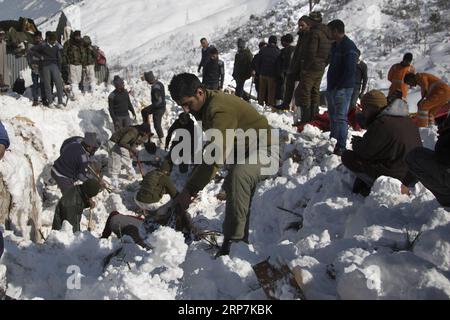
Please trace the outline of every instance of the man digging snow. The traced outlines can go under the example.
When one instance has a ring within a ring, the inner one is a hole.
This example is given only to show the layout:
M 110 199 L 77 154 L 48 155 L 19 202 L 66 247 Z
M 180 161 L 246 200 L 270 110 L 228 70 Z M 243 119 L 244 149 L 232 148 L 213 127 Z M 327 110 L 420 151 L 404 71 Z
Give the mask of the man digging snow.
M 224 241 L 222 247 L 216 256 L 224 256 L 230 253 L 231 243 L 241 241 L 249 243 L 249 218 L 252 199 L 258 183 L 269 176 L 277 173 L 279 167 L 278 152 L 278 141 L 274 130 L 270 127 L 266 118 L 258 113 L 251 105 L 237 97 L 219 92 L 205 89 L 198 78 L 194 74 L 183 73 L 174 77 L 169 86 L 169 90 L 174 101 L 182 107 L 184 111 L 192 113 L 201 124 L 203 130 L 212 132 L 211 129 L 220 134 L 221 139 L 215 136 L 213 140 L 205 149 L 204 157 L 198 163 L 182 192 L 174 199 L 175 205 L 179 205 L 182 210 L 187 210 L 193 199 L 215 176 L 220 166 L 226 163 L 229 167 L 229 174 L 225 181 L 225 188 L 227 195 L 227 201 L 223 225 Z M 254 138 L 240 140 L 235 138 L 240 128 L 245 132 L 254 132 Z M 214 160 L 206 159 L 208 148 Z M 230 130 L 234 134 L 232 142 L 229 135 Z M 238 150 L 245 150 L 245 154 L 241 154 Z M 265 170 L 271 165 L 271 171 Z

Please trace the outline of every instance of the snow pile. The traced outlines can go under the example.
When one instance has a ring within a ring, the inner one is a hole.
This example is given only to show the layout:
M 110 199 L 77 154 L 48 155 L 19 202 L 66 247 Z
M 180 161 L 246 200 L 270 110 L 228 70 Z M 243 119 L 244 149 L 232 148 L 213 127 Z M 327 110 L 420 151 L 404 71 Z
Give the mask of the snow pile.
M 39 231 L 41 224 L 39 212 L 42 205 L 41 200 L 36 191 L 35 185 L 44 169 L 45 164 L 47 160 L 43 144 L 43 138 L 40 131 L 36 127 L 33 121 L 26 117 L 16 116 L 6 125 L 13 146 L 12 151 L 8 153 L 0 167 L 0 173 L 5 185 L 6 189 L 11 195 L 11 200 L 10 209 L 5 221 L 20 235 L 27 239 L 38 241 L 40 237 Z
M 335 142 L 329 139 L 330 135 L 308 125 L 302 134 L 295 133 L 290 126 L 290 113 L 274 114 L 255 104 L 257 110 L 267 116 L 273 127 L 282 128 L 281 137 L 285 141 L 283 165 L 279 175 L 262 183 L 257 190 L 252 204 L 250 246 L 233 243 L 231 256 L 214 260 L 205 243 L 196 241 L 188 249 L 184 244 L 182 235 L 164 227 L 148 239 L 155 249 L 148 254 L 125 238 L 122 250 L 103 271 L 102 260 L 119 246 L 118 240 L 98 240 L 109 213 L 114 210 L 131 215 L 136 208 L 132 200 L 139 183 L 128 180 L 127 175 L 121 178 L 122 192 L 118 194 L 103 193 L 96 199 L 98 204 L 94 212 L 94 235 L 84 232 L 73 236 L 68 230 L 49 233 L 54 210 L 60 195 L 56 187 L 43 184 L 38 193 L 44 200 L 39 212 L 44 236 L 50 235 L 45 244 L 36 245 L 7 231 L 6 236 L 6 251 L 2 262 L 8 267 L 8 294 L 23 299 L 41 298 L 72 299 L 82 298 L 107 299 L 265 299 L 251 266 L 271 257 L 279 257 L 301 270 L 305 295 L 310 299 L 406 298 L 412 299 L 449 297 L 448 271 L 450 258 L 448 232 L 450 213 L 439 206 L 432 194 L 419 184 L 411 198 L 400 194 L 400 182 L 383 176 L 377 181 L 370 196 L 366 199 L 352 194 L 351 189 L 354 177 L 340 164 L 340 159 L 332 153 Z M 26 160 L 16 158 L 16 152 L 23 152 L 20 137 L 32 129 L 36 137 L 42 137 L 36 148 L 43 148 L 44 152 L 33 158 L 33 166 L 42 169 L 57 158 L 62 140 L 72 135 L 80 135 L 85 130 L 95 130 L 104 141 L 109 137 L 111 124 L 106 112 L 106 91 L 99 89 L 94 94 L 81 97 L 79 102 L 69 104 L 68 110 L 51 110 L 31 107 L 27 98 L 0 97 L 6 117 L 2 118 L 11 134 L 13 153 L 7 155 L 6 162 Z M 215 198 L 223 185 L 211 182 L 199 196 L 189 210 L 195 224 L 201 229 L 220 230 L 224 215 L 225 203 Z M 72 265 L 81 267 L 81 291 L 67 290 L 67 281 L 72 274 L 66 270 Z M 133 81 L 130 86 L 136 98 L 135 103 L 148 99 L 148 88 L 142 81 Z M 19 114 L 36 120 L 35 125 L 19 130 L 13 129 Z M 165 129 L 176 118 L 179 109 L 169 101 L 168 111 L 164 119 Z M 422 133 L 432 148 L 436 138 L 436 130 L 423 129 Z M 180 190 L 187 178 L 175 170 L 173 176 Z M 82 218 L 82 231 L 87 229 L 87 211 Z M 292 298 L 288 291 L 280 292 L 280 298 Z M 30 194 L 31 187 L 23 186 L 23 193 Z M 106 150 L 102 150 L 98 157 L 107 158 Z M 12 175 L 12 168 L 6 167 L 7 174 Z M 145 160 L 146 151 L 140 154 Z M 146 290 L 137 289 L 141 284 Z
M 87 232 L 72 234 L 72 227 L 66 221 L 62 231 L 53 231 L 48 238 L 44 245 L 38 246 L 27 242 L 16 246 L 10 244 L 18 239 L 8 231 L 5 236 L 8 253 L 3 261 L 8 268 L 8 296 L 24 299 L 40 298 L 47 299 L 159 299 L 170 300 L 175 298 L 177 293 L 177 283 L 183 276 L 183 270 L 179 267 L 184 261 L 187 249 L 182 235 L 171 229 L 162 228 L 154 233 L 148 240 L 156 249 L 148 252 L 124 238 L 123 244 L 116 240 L 99 240 Z M 107 260 L 104 259 L 119 248 L 123 248 L 119 254 Z

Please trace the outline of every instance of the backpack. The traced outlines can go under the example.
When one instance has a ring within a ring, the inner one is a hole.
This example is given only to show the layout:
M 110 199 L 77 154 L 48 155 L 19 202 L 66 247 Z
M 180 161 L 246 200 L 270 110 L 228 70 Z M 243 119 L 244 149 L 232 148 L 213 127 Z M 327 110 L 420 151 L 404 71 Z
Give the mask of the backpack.
M 98 65 L 106 65 L 106 57 L 104 52 L 99 48 L 97 48 L 96 54 L 97 52 L 96 63 Z

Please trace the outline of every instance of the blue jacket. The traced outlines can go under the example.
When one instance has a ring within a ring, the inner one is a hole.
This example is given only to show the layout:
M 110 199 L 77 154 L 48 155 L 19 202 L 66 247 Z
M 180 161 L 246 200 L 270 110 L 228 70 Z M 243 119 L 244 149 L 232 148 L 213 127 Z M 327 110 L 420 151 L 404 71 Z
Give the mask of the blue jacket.
M 4 145 L 6 149 L 8 149 L 10 145 L 10 142 L 8 134 L 5 128 L 1 122 L 0 120 L 0 144 Z
M 88 166 L 91 159 L 90 155 L 84 148 L 80 143 L 75 142 L 70 144 L 69 144 L 63 148 L 63 152 L 60 157 L 56 160 L 54 164 L 54 168 L 57 172 L 66 177 L 74 180 L 74 181 L 78 180 L 85 181 L 88 179 L 86 175 Z
M 334 43 L 331 50 L 330 65 L 328 72 L 327 79 L 328 82 L 327 87 L 328 91 L 341 89 L 354 88 L 356 80 L 356 68 L 358 60 L 357 48 L 353 41 L 352 41 L 346 35 L 340 43 Z
M 46 42 L 42 42 L 42 43 L 34 46 L 30 48 L 32 56 L 37 57 L 41 62 L 41 66 L 48 66 L 54 64 L 60 66 L 62 61 L 61 54 L 61 49 L 58 43 L 53 46 Z

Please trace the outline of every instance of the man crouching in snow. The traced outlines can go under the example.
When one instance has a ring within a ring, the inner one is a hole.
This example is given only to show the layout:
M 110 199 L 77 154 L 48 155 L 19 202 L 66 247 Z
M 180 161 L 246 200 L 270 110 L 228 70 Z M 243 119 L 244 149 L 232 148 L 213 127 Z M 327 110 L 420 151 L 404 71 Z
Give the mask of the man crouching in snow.
M 373 90 L 365 95 L 361 100 L 367 131 L 363 137 L 353 137 L 352 143 L 353 151 L 345 151 L 342 157 L 343 164 L 357 176 L 353 189 L 353 193 L 358 193 L 364 196 L 368 196 L 373 184 L 378 177 L 383 176 L 393 177 L 401 181 L 406 187 L 411 188 L 418 182 L 410 172 L 405 161 L 406 155 L 412 150 L 418 147 L 422 146 L 420 135 L 417 127 L 409 117 L 409 112 L 407 103 L 401 99 L 396 99 L 389 105 L 386 97 L 381 91 Z
M 112 184 L 114 191 L 118 191 L 119 187 L 119 177 L 122 166 L 122 162 L 127 163 L 131 168 L 131 162 L 130 155 L 136 158 L 138 153 L 136 148 L 148 141 L 150 133 L 150 127 L 147 123 L 142 125 L 122 128 L 113 134 L 109 141 L 110 153 L 109 172 L 110 170 Z
M 172 97 L 185 111 L 193 114 L 207 133 L 216 133 L 219 137 L 214 134 L 214 141 L 209 145 L 213 147 L 215 155 L 210 154 L 212 159 L 207 159 L 206 150 L 204 157 L 195 162 L 199 164 L 194 170 L 184 189 L 174 200 L 174 204 L 180 206 L 182 210 L 187 210 L 195 196 L 214 178 L 220 166 L 226 163 L 231 170 L 225 181 L 225 187 L 227 195 L 225 218 L 223 223 L 224 243 L 217 256 L 229 255 L 232 241 L 240 241 L 249 242 L 249 216 L 252 199 L 258 183 L 268 176 L 278 173 L 279 161 L 270 161 L 278 157 L 276 138 L 274 130 L 270 127 L 266 118 L 258 113 L 250 104 L 235 96 L 205 89 L 198 78 L 192 74 L 184 73 L 174 77 L 169 85 L 169 89 Z M 253 132 L 255 138 L 243 139 L 244 143 L 237 138 L 239 129 L 244 132 Z M 259 151 L 269 145 L 271 153 L 266 159 Z M 240 147 L 245 150 L 245 155 L 239 156 Z M 270 170 L 265 170 L 269 164 L 273 166 Z M 236 155 L 236 149 L 239 160 L 233 159 Z M 234 136 L 229 137 L 230 130 Z M 257 157 L 253 158 L 258 153 Z
M 106 239 L 110 237 L 113 232 L 119 239 L 126 235 L 132 238 L 135 243 L 145 249 L 151 249 L 151 247 L 143 241 L 146 238 L 144 230 L 144 219 L 139 217 L 124 215 L 117 212 L 112 212 L 108 218 L 101 238 Z
M 52 228 L 54 230 L 61 230 L 62 226 L 64 220 L 68 221 L 73 227 L 73 232 L 77 232 L 80 231 L 80 223 L 83 210 L 87 208 L 94 208 L 96 203 L 92 200 L 101 190 L 101 185 L 97 180 L 91 179 L 85 182 L 81 185 L 73 187 L 66 192 L 60 200 L 56 208 Z

